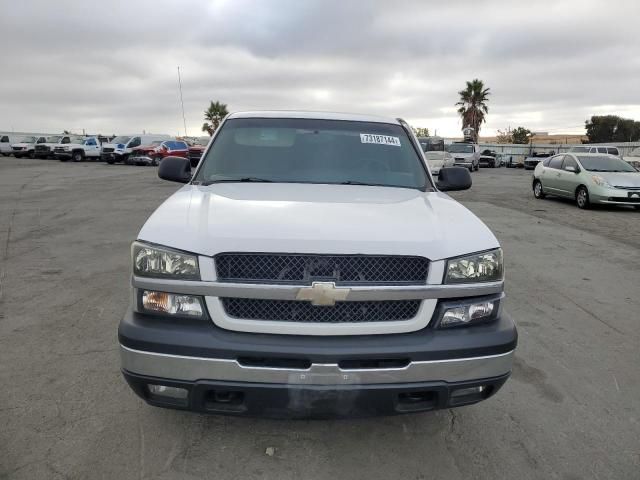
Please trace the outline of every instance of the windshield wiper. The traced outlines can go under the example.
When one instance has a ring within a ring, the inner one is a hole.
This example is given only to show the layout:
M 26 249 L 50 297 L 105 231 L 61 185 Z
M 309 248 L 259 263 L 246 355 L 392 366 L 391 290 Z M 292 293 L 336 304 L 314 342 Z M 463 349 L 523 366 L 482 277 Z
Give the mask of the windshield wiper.
M 252 177 L 248 177 L 226 178 L 222 178 L 215 180 L 211 180 L 202 182 L 201 185 L 205 186 L 217 183 L 234 183 L 232 182 L 240 183 L 238 182 L 247 183 L 271 183 L 272 180 L 256 177 Z
M 390 186 L 385 184 L 373 183 L 364 182 L 353 180 L 346 180 L 348 181 L 343 181 L 339 183 L 342 185 L 354 185 L 373 186 Z

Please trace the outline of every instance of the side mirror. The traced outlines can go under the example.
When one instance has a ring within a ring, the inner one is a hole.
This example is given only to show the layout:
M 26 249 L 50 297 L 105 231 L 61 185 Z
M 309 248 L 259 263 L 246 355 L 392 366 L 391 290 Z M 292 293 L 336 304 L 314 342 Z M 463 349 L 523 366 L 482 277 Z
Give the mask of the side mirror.
M 447 167 L 440 170 L 436 185 L 440 191 L 456 191 L 469 189 L 472 185 L 472 181 L 470 173 L 468 169 L 461 167 Z
M 181 183 L 186 183 L 190 181 L 191 177 L 191 166 L 188 158 L 169 156 L 161 160 L 158 170 L 158 174 L 159 178 L 170 181 Z

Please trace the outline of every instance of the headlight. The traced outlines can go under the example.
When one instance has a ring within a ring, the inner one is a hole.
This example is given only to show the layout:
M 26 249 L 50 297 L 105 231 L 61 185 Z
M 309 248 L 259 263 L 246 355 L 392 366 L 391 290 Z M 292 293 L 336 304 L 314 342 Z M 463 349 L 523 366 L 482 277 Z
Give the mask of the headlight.
M 161 278 L 171 278 L 187 280 L 200 280 L 198 261 L 197 256 L 161 247 L 157 247 L 134 242 L 132 246 L 133 271 L 135 275 L 141 276 Z
M 206 318 L 205 312 L 201 298 L 195 296 L 143 290 L 141 293 L 140 302 L 143 311 L 165 314 L 166 315 L 196 318 Z
M 591 178 L 593 182 L 599 186 L 605 187 L 609 187 L 610 189 L 611 185 L 602 177 L 597 175 L 592 175 L 592 177 Z
M 499 281 L 503 279 L 503 257 L 501 248 L 490 251 L 448 260 L 447 263 L 444 284 L 468 283 Z
M 490 322 L 498 318 L 500 311 L 500 305 L 503 295 L 487 297 L 456 301 L 444 302 L 440 305 L 437 324 L 437 328 L 445 328 L 471 325 Z

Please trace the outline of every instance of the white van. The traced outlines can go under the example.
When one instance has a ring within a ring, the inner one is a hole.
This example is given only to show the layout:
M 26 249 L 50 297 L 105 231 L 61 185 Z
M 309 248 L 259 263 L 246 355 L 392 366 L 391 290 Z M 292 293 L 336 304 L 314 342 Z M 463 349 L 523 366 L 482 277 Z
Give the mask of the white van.
M 17 139 L 10 135 L 4 134 L 0 134 L 0 154 L 6 156 L 12 155 L 12 149 L 11 144 L 17 141 Z
M 117 136 L 109 143 L 103 143 L 102 150 L 101 159 L 110 164 L 118 162 L 125 162 L 127 158 L 131 153 L 133 148 L 148 145 L 155 141 L 162 141 L 174 138 L 164 134 L 138 134 L 132 135 Z

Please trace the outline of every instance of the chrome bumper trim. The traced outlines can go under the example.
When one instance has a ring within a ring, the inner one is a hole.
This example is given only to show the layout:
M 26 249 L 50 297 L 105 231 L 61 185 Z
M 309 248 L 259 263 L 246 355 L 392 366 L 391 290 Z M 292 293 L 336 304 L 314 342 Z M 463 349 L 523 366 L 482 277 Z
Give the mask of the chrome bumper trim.
M 498 355 L 457 359 L 413 362 L 403 368 L 346 370 L 339 368 L 338 364 L 313 364 L 307 369 L 268 368 L 243 366 L 235 360 L 180 356 L 136 350 L 120 345 L 122 368 L 130 373 L 167 379 L 187 381 L 208 380 L 230 381 L 273 384 L 342 385 L 405 383 L 432 381 L 454 382 L 478 380 L 510 373 L 513 361 L 514 351 Z
M 221 282 L 185 281 L 166 279 L 159 279 L 134 276 L 132 280 L 132 286 L 136 288 L 168 292 L 172 293 L 198 295 L 216 297 L 230 297 L 283 300 L 296 300 L 301 288 L 309 288 L 305 285 L 249 284 L 241 284 Z M 504 286 L 504 281 L 471 284 L 399 286 L 353 286 L 343 287 L 350 290 L 345 301 L 407 300 L 428 299 L 439 299 L 489 295 L 503 292 Z

